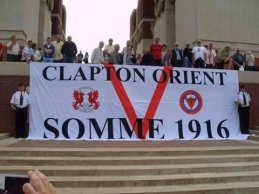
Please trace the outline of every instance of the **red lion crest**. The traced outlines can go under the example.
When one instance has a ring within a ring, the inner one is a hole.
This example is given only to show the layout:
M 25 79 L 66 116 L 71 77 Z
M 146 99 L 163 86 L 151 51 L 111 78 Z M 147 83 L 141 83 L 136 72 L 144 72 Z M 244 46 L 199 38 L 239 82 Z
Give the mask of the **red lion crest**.
M 84 96 L 85 94 L 79 90 L 74 90 L 73 96 L 75 101 L 74 103 L 73 101 L 73 106 L 75 110 L 78 110 L 80 106 L 82 106 L 83 101 L 84 103 Z
M 97 90 L 94 90 L 90 92 L 86 95 L 90 96 L 88 98 L 88 100 L 90 104 L 90 106 L 94 106 L 92 107 L 96 110 L 98 109 L 100 105 L 98 101 L 97 101 L 99 97 L 99 94 Z

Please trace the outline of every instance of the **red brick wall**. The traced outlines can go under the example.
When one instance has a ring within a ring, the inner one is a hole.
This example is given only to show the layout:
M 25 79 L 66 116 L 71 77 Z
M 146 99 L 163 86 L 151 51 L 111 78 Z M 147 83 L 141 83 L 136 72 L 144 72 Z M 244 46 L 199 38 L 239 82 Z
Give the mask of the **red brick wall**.
M 14 113 L 11 109 L 10 106 L 10 102 L 12 95 L 16 90 L 17 89 L 17 85 L 22 82 L 23 83 L 27 86 L 29 85 L 29 77 L 27 76 L 0 76 L 0 119 L 1 117 L 0 126 L 0 133 L 11 133 L 13 134 L 15 129 L 14 124 Z

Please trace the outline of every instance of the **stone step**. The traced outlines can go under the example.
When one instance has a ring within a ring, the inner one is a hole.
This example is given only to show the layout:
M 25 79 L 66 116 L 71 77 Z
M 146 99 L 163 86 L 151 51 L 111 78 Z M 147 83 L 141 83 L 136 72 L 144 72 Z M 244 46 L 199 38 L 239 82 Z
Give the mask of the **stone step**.
M 109 166 L 0 166 L 0 172 L 6 174 L 14 173 L 17 174 L 26 174 L 27 170 L 36 169 L 41 171 L 48 176 L 110 176 L 121 176 L 144 175 L 161 175 L 176 174 L 197 173 L 201 173 L 232 172 L 255 171 L 259 171 L 259 162 L 235 162 L 231 163 L 192 164 L 187 164 L 155 165 L 145 165 L 115 166 L 117 165 Z
M 247 140 L 247 142 L 257 145 L 259 145 L 259 141 L 249 140 Z
M 208 155 L 220 155 L 224 154 L 228 155 L 233 154 L 259 154 L 258 146 L 227 146 L 225 147 L 191 147 L 169 148 L 50 148 L 39 148 L 17 147 L 0 147 L 0 156 L 38 156 L 36 157 L 45 156 L 59 156 L 64 157 L 68 156 L 81 157 L 110 157 L 123 156 L 127 157 L 136 156 L 185 156 Z
M 133 176 L 50 176 L 49 179 L 55 187 L 64 187 L 62 188 L 69 187 L 67 188 L 78 187 L 124 187 L 147 186 L 155 186 L 170 185 L 193 184 L 208 184 L 215 183 L 238 182 L 248 182 L 259 181 L 259 171 L 250 171 L 246 172 L 208 173 L 192 173 L 188 174 L 166 175 L 159 175 L 153 176 L 154 175 Z
M 259 129 L 258 131 L 254 130 L 251 130 L 249 131 L 251 135 L 252 134 L 259 136 Z
M 259 141 L 259 136 L 255 135 L 256 136 L 251 135 L 253 136 L 249 136 L 249 140 L 258 141 Z
M 211 163 L 215 163 L 238 162 L 259 162 L 259 154 L 233 154 L 229 155 L 206 155 L 184 156 L 140 156 L 128 157 L 124 156 L 120 157 L 63 157 L 18 157 L 4 156 L 0 157 L 0 166 L 12 166 L 17 165 L 34 166 L 43 165 L 41 166 L 52 165 L 54 166 L 69 165 L 73 166 L 78 165 L 82 166 L 113 165 L 146 165 L 179 164 L 188 164 Z
M 5 139 L 11 136 L 10 135 L 9 133 L 8 133 L 0 133 L 0 141 Z
M 153 186 L 135 187 L 137 186 L 131 187 L 118 187 L 88 188 L 57 188 L 58 193 L 63 194 L 72 194 L 70 193 L 77 194 L 259 194 L 259 181 L 253 182 L 244 182 L 224 183 L 202 184 L 177 185 L 163 186 Z
M 259 131 L 259 126 L 254 126 L 250 129 L 257 131 Z
M 11 146 L 11 145 L 16 143 L 20 141 L 21 140 L 16 138 L 10 137 L 3 139 L 0 141 L 0 149 L 2 147 L 6 147 Z

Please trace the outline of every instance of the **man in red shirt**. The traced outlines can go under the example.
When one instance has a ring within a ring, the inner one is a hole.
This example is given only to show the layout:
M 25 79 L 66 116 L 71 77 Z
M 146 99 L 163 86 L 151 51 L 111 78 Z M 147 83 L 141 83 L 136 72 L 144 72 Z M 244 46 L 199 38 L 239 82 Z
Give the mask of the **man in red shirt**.
M 154 65 L 161 66 L 162 64 L 161 60 L 162 54 L 162 45 L 159 44 L 160 40 L 159 38 L 155 38 L 155 40 L 154 44 L 151 45 L 150 50 L 151 53 L 154 61 Z

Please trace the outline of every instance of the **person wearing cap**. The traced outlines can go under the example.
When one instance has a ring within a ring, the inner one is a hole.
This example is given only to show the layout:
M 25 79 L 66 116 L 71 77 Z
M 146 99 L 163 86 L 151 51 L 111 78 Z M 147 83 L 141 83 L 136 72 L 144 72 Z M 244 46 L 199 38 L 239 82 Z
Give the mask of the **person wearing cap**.
M 203 46 L 202 45 L 200 40 L 197 40 L 197 46 L 194 47 L 192 51 L 193 55 L 193 57 L 192 62 L 194 67 L 197 68 L 204 68 L 205 64 L 206 58 L 207 49 Z
M 236 97 L 235 101 L 238 105 L 239 118 L 240 124 L 240 130 L 242 134 L 249 134 L 249 127 L 250 109 L 250 105 L 251 99 L 250 95 L 246 90 L 246 89 L 245 85 L 241 85 L 240 88 L 240 90 Z
M 15 114 L 15 130 L 16 132 L 15 137 L 18 138 L 25 138 L 26 131 L 27 113 L 28 108 L 29 104 L 29 96 L 27 92 L 25 91 L 25 87 L 23 83 L 19 83 L 21 84 L 18 84 L 18 88 L 16 92 L 13 94 L 10 102 L 12 110 L 14 110 Z

